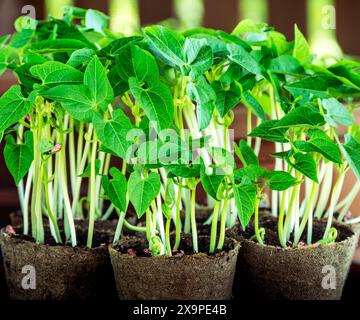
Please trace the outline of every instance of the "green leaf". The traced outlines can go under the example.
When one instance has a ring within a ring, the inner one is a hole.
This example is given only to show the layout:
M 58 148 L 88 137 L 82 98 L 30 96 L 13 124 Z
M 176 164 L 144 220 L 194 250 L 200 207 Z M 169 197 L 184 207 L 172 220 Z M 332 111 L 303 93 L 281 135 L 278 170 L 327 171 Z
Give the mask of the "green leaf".
M 95 54 L 96 54 L 94 50 L 89 48 L 84 48 L 76 50 L 72 53 L 68 61 L 67 62 L 68 65 L 73 67 L 75 68 L 81 65 L 87 64 L 92 58 Z
M 275 128 L 278 124 L 279 120 L 268 120 L 263 122 L 250 132 L 248 135 L 252 137 L 257 137 L 267 141 L 285 143 L 289 141 L 286 137 L 287 128 Z
M 125 212 L 126 210 L 126 202 L 127 186 L 127 182 L 125 176 L 116 167 L 112 167 L 109 172 L 113 179 L 109 179 L 104 175 L 102 179 L 102 183 L 106 195 L 115 207 L 119 209 L 120 211 Z
M 93 121 L 94 128 L 97 136 L 100 141 L 105 148 L 110 150 L 114 154 L 123 159 L 125 159 L 130 148 L 133 142 L 127 140 L 127 134 L 130 130 L 134 128 L 128 117 L 124 113 L 121 109 L 118 109 L 113 112 L 111 120 L 104 120 L 98 115 L 94 116 Z
M 312 129 L 314 130 L 309 130 L 307 134 L 310 138 L 310 140 L 306 142 L 313 147 L 313 151 L 315 151 L 323 155 L 327 159 L 333 162 L 340 164 L 342 163 L 341 153 L 338 146 L 326 133 L 321 130 L 317 129 Z
M 166 166 L 167 170 L 169 171 L 168 176 L 169 178 L 176 177 L 188 178 L 197 177 L 200 175 L 201 165 L 199 164 L 172 164 Z
M 24 136 L 26 141 L 23 143 L 17 144 L 13 136 L 7 135 L 5 139 L 6 143 L 4 150 L 4 154 L 5 162 L 17 185 L 27 173 L 32 163 L 34 158 L 34 154 L 33 137 L 32 132 L 26 131 Z
M 211 85 L 216 95 L 216 106 L 218 110 L 221 117 L 223 117 L 231 110 L 238 105 L 241 99 L 242 91 L 240 85 L 236 82 L 232 82 L 229 86 L 219 81 L 213 81 Z
M 348 126 L 352 125 L 354 123 L 354 119 L 350 112 L 346 109 L 344 105 L 334 98 L 331 98 L 327 99 L 323 99 L 322 101 L 322 105 L 326 110 L 327 112 L 325 116 L 325 120 L 329 123 L 328 124 L 336 128 L 337 126 L 337 122 L 343 125 Z
M 49 61 L 42 64 L 33 66 L 30 69 L 31 74 L 35 76 L 41 80 L 43 85 L 69 84 L 83 83 L 83 74 L 78 70 L 68 65 L 55 61 Z
M 282 118 L 278 122 L 274 127 L 274 129 L 286 128 L 293 127 L 318 127 L 324 125 L 325 123 L 324 117 L 315 109 L 311 107 L 298 107 L 293 109 Z
M 128 45 L 120 50 L 116 58 L 116 69 L 122 79 L 127 82 L 130 77 L 135 77 L 139 83 L 145 82 L 148 83 L 154 83 L 159 82 L 159 70 L 155 58 L 148 52 L 135 45 Z
M 89 178 L 91 175 L 91 163 L 89 162 L 83 173 L 79 176 L 85 178 Z M 100 159 L 96 159 L 95 162 L 95 173 L 96 175 L 100 175 L 101 162 Z
M 247 179 L 253 182 L 257 182 L 259 178 L 263 178 L 265 177 L 267 173 L 267 169 L 263 167 L 256 165 L 251 164 L 245 167 L 234 170 L 234 175 L 235 181 L 240 183 L 241 182 L 245 179 Z
M 66 52 L 70 52 L 87 47 L 88 47 L 87 44 L 79 40 L 73 39 L 58 39 L 54 40 L 47 40 L 37 41 L 32 43 L 29 48 L 30 51 L 35 52 L 41 54 L 62 53 Z
M 238 214 L 239 219 L 243 229 L 245 229 L 249 222 L 254 212 L 257 193 L 256 195 L 256 188 L 253 184 L 245 183 L 247 184 L 234 185 L 233 189 L 235 202 L 237 208 Z
M 295 41 L 293 53 L 294 58 L 296 58 L 302 65 L 306 65 L 310 63 L 311 63 L 312 59 L 311 51 L 308 43 L 304 36 L 298 28 L 296 24 L 295 27 Z
M 153 172 L 148 175 L 148 177 L 142 177 L 140 172 L 134 171 L 130 176 L 128 181 L 129 199 L 134 207 L 137 214 L 138 218 L 141 218 L 145 212 L 149 207 L 152 201 L 156 198 L 160 191 L 160 186 L 161 186 L 159 174 Z
M 108 109 L 108 104 L 112 102 L 114 98 L 114 94 L 110 83 L 107 77 L 107 73 L 105 67 L 101 63 L 98 57 L 94 56 L 88 65 L 85 71 L 84 76 L 84 83 L 89 89 L 92 97 L 93 103 L 100 107 L 104 111 Z
M 219 175 L 214 173 L 210 174 L 207 174 L 206 169 L 204 165 L 202 165 L 201 168 L 200 174 L 201 182 L 205 191 L 206 191 L 208 195 L 209 195 L 216 200 L 219 200 L 217 195 L 219 187 L 224 179 L 224 175 Z
M 287 189 L 297 184 L 297 180 L 290 173 L 282 171 L 271 171 L 266 175 L 266 179 L 268 183 L 269 188 L 272 190 L 282 191 Z
M 303 68 L 302 67 L 296 59 L 289 55 L 282 55 L 271 60 L 270 64 L 268 69 L 272 72 L 274 73 L 285 74 L 297 74 L 303 72 Z
M 341 82 L 333 77 L 325 76 L 311 76 L 306 78 L 299 81 L 293 82 L 284 87 L 292 94 L 294 98 L 303 97 L 303 101 L 304 103 L 311 100 L 315 98 L 328 98 L 328 91 L 331 87 L 335 87 L 341 84 Z
M 53 100 L 61 104 L 66 111 L 76 120 L 85 122 L 90 123 L 95 112 L 91 94 L 88 87 L 84 85 L 60 85 L 42 92 L 42 96 L 49 99 Z
M 27 114 L 28 114 L 31 108 L 31 104 L 24 98 L 21 92 L 20 86 L 16 85 L 13 86 L 0 97 L 0 132 L 4 132 L 7 128 L 23 118 Z
M 174 114 L 174 109 L 172 95 L 169 88 L 161 82 L 154 83 L 150 83 L 148 87 L 143 88 L 136 78 L 133 77 L 129 79 L 129 83 L 130 89 L 134 96 L 137 100 L 141 107 L 144 111 L 149 120 L 156 122 L 159 130 L 162 130 L 168 128 L 172 125 Z
M 184 58 L 183 48 L 184 42 L 184 37 L 180 34 L 166 27 L 158 25 L 145 27 L 144 31 L 146 38 L 149 42 L 152 50 L 157 56 L 167 63 L 171 65 L 177 65 L 180 69 L 183 67 L 185 59 Z
M 104 30 L 106 29 L 108 22 L 109 17 L 99 11 L 91 9 L 86 10 L 85 19 L 85 27 L 89 29 L 92 29 L 97 32 L 104 34 Z
M 227 45 L 227 49 L 229 52 L 229 59 L 234 62 L 238 64 L 251 73 L 258 75 L 262 75 L 261 69 L 258 63 L 253 56 L 242 47 L 242 46 L 234 44 L 229 44 Z
M 243 93 L 243 100 L 246 105 L 252 110 L 254 114 L 262 120 L 264 121 L 266 120 L 265 113 L 261 105 L 260 104 L 252 94 L 248 91 L 247 91 Z
M 207 82 L 204 77 L 199 77 L 196 82 L 190 82 L 187 89 L 189 98 L 196 102 L 196 112 L 198 124 L 200 130 L 203 130 L 209 126 L 215 107 L 216 95 L 212 88 Z
M 311 155 L 309 154 L 297 153 L 293 155 L 295 162 L 293 162 L 288 158 L 286 158 L 287 163 L 290 165 L 296 170 L 305 175 L 305 176 L 318 183 L 317 172 L 317 166 L 315 161 Z
M 247 166 L 250 165 L 259 165 L 259 161 L 258 158 L 252 149 L 247 143 L 245 140 L 241 140 L 239 145 L 242 156 Z
M 350 165 L 353 171 L 357 177 L 360 182 L 360 143 L 350 135 L 346 133 L 345 138 L 345 143 L 341 145 L 341 149 L 346 159 Z
M 209 70 L 212 65 L 213 61 L 213 55 L 211 47 L 207 43 L 206 39 L 200 39 L 186 38 L 184 46 L 184 52 L 186 57 L 186 61 L 187 65 L 183 68 L 183 72 L 187 75 L 186 69 L 189 68 L 190 70 L 190 76 L 194 79 L 202 75 Z

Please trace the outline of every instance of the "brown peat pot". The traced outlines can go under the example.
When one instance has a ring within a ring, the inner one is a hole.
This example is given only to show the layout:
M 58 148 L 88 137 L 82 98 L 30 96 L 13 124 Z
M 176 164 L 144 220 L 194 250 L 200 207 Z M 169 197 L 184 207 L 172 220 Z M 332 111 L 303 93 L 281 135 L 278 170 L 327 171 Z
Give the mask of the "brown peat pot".
M 70 246 L 56 245 L 47 229 L 46 232 L 46 245 L 40 245 L 34 242 L 31 237 L 18 234 L 10 235 L 4 229 L 0 230 L 0 241 L 3 257 L 7 287 L 10 299 L 17 300 L 76 300 L 99 299 L 116 299 L 116 291 L 113 279 L 112 269 L 107 247 L 110 242 L 113 231 L 109 230 L 107 226 L 97 222 L 95 226 L 94 237 L 94 247 L 90 249 L 85 247 L 87 231 L 82 222 L 77 222 L 76 229 L 79 246 L 74 248 Z M 35 289 L 26 286 L 27 278 L 30 273 L 35 274 Z M 22 229 L 14 229 L 20 233 Z
M 337 300 L 341 298 L 342 292 L 357 245 L 358 237 L 349 226 L 342 223 L 334 222 L 332 226 L 337 229 L 338 235 L 335 243 L 329 244 L 319 244 L 305 245 L 294 248 L 283 248 L 277 245 L 261 245 L 249 239 L 250 233 L 242 236 L 241 247 L 238 260 L 235 296 L 239 296 L 239 285 L 248 287 L 252 294 L 267 299 L 315 300 Z M 260 219 L 260 226 L 265 228 L 266 234 L 265 242 L 271 243 L 276 232 L 277 218 L 267 216 Z M 315 220 L 313 228 L 313 240 L 320 240 L 325 229 L 326 221 Z M 302 240 L 306 243 L 306 239 Z
M 206 253 L 191 253 L 184 248 L 185 254 L 169 256 L 152 256 L 136 255 L 127 253 L 129 249 L 135 252 L 139 252 L 147 246 L 146 240 L 138 238 L 126 238 L 114 244 L 109 246 L 109 250 L 119 298 L 127 300 L 196 300 L 205 300 L 209 299 L 218 300 L 232 298 L 232 290 L 237 258 L 240 246 L 236 240 L 229 238 L 225 240 L 224 251 L 210 255 Z M 207 252 L 210 237 L 199 236 L 199 251 Z

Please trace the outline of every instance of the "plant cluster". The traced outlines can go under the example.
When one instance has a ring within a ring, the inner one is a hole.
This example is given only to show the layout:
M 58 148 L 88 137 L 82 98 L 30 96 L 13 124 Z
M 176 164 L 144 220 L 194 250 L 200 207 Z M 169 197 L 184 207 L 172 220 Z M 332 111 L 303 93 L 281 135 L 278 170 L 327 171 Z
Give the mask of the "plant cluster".
M 48 219 L 52 235 L 58 243 L 65 241 L 77 246 L 74 219 L 89 218 L 87 246 L 92 247 L 95 219 L 108 219 L 113 209 L 118 213 L 119 218 L 114 241 L 119 239 L 123 227 L 145 233 L 153 255 L 170 255 L 179 248 L 182 232 L 192 234 L 193 252 L 199 252 L 196 212 L 197 191 L 200 184 L 206 193 L 211 214 L 210 254 L 223 249 L 226 227 L 232 227 L 238 217 L 244 229 L 254 215 L 255 235 L 256 242 L 263 243 L 265 234 L 259 223 L 259 205 L 266 189 L 272 190 L 272 213 L 279 216 L 278 234 L 281 246 L 298 245 L 306 227 L 308 244 L 312 243 L 312 223 L 314 218 L 327 217 L 328 222 L 322 242 L 331 242 L 337 237 L 332 222 L 335 211 L 342 208 L 338 218 L 343 220 L 355 195 L 339 202 L 341 188 L 350 167 L 360 180 L 360 129 L 353 119 L 360 88 L 360 62 L 344 59 L 330 66 L 315 65 L 308 45 L 302 33 L 295 26 L 295 41 L 287 41 L 283 35 L 266 25 L 244 20 L 230 33 L 200 27 L 180 33 L 160 25 L 145 27 L 140 34 L 128 37 L 111 33 L 107 28 L 107 17 L 100 12 L 71 7 L 66 9 L 63 18 L 40 21 L 19 18 L 16 23 L 17 34 L 0 38 L 0 72 L 10 68 L 20 83 L 11 87 L 0 99 L 0 135 L 5 137 L 5 161 L 17 184 L 24 217 L 24 234 L 29 233 L 28 218 L 30 209 L 32 237 L 39 243 L 44 243 L 44 218 Z M 247 139 L 233 142 L 231 129 L 236 106 L 247 109 Z M 275 170 L 269 170 L 261 166 L 258 158 L 262 140 L 273 142 L 275 146 Z M 145 217 L 145 225 L 133 226 L 126 220 L 131 203 L 139 220 Z M 66 239 L 61 239 L 58 220 L 63 220 Z M 111 167 L 111 159 L 122 159 L 122 168 Z M 87 196 L 82 197 L 81 192 L 84 180 L 88 180 Z M 345 141 L 341 141 L 337 129 L 346 127 Z M 336 183 L 332 188 L 333 168 L 337 171 Z M 304 201 L 299 197 L 302 188 L 306 191 Z M 107 199 L 112 203 L 104 214 Z

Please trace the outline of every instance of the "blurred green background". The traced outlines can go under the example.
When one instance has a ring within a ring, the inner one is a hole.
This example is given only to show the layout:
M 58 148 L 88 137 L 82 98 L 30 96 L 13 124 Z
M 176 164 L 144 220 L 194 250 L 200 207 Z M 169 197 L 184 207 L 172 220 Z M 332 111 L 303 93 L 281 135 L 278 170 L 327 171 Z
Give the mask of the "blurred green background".
M 180 30 L 194 27 L 203 26 L 231 31 L 240 19 L 250 18 L 256 21 L 266 22 L 292 39 L 293 27 L 295 22 L 308 37 L 314 51 L 320 55 L 329 54 L 339 56 L 342 48 L 345 53 L 353 55 L 360 55 L 360 42 L 355 39 L 357 32 L 360 28 L 357 20 L 357 14 L 360 10 L 360 0 L 354 0 L 220 0 L 68 0 L 0 0 L 0 34 L 5 34 L 13 31 L 12 23 L 16 17 L 26 13 L 26 6 L 34 6 L 37 19 L 44 19 L 48 14 L 60 18 L 63 6 L 73 5 L 85 8 L 91 8 L 100 10 L 109 15 L 111 28 L 115 31 L 130 34 L 139 29 L 140 26 L 152 23 L 165 23 L 173 26 Z M 23 7 L 25 12 L 21 12 Z

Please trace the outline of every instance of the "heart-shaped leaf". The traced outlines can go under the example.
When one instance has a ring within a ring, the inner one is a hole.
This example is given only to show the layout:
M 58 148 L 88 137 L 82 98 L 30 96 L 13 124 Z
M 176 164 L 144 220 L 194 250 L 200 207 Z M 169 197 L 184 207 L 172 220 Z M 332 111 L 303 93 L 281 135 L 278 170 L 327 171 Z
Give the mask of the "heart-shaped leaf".
M 135 170 L 130 176 L 128 181 L 129 199 L 134 207 L 137 214 L 138 218 L 141 218 L 152 202 L 157 196 L 160 191 L 160 177 L 158 173 L 153 172 L 148 175 L 148 177 L 142 177 L 141 173 Z

